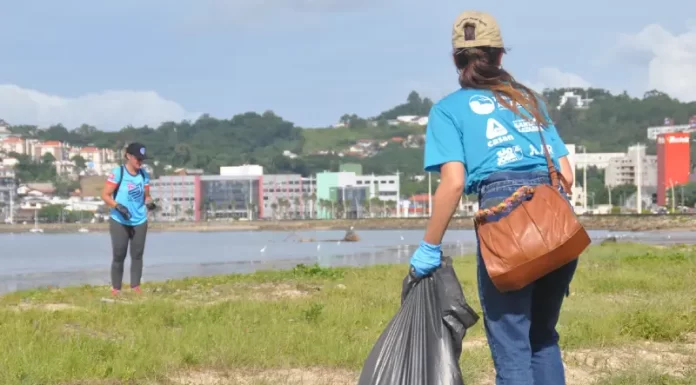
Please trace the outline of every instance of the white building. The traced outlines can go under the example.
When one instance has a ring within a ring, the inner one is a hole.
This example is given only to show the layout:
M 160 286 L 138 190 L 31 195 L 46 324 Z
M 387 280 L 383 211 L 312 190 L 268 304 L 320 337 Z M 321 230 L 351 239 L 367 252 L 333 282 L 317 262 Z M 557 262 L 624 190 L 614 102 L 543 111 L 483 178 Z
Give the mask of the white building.
M 400 179 L 399 175 L 385 175 L 381 176 L 371 175 L 356 175 L 353 173 L 346 173 L 349 174 L 353 174 L 354 182 L 352 185 L 359 186 L 370 186 L 369 192 L 371 198 L 377 197 L 382 201 L 396 201 L 399 193 Z
M 641 186 L 646 187 L 653 187 L 657 185 L 657 155 L 645 155 L 645 146 L 631 146 L 625 156 L 611 159 L 605 173 L 605 186 L 609 187 L 613 187 L 626 184 L 636 184 L 636 169 L 640 159 L 641 179 Z
M 11 136 L 11 133 L 9 129 L 9 126 L 4 120 L 0 119 L 0 139 L 2 139 Z
M 313 178 L 305 178 L 298 174 L 280 174 L 276 175 L 264 175 L 262 179 L 262 196 L 263 204 L 262 217 L 275 219 L 285 216 L 291 218 L 314 218 L 316 209 L 314 200 L 313 199 L 316 194 L 316 180 Z
M 578 164 L 578 168 L 584 167 L 585 163 L 589 167 L 595 167 L 599 169 L 606 169 L 612 159 L 625 157 L 626 153 L 622 152 L 602 153 L 586 153 L 580 152 L 575 154 L 575 158 Z
M 397 122 L 411 124 L 422 126 L 427 126 L 429 118 L 428 116 L 419 116 L 409 115 L 406 115 L 402 116 L 398 116 L 396 119 Z
M 220 175 L 225 176 L 263 176 L 263 166 L 257 165 L 251 165 L 247 164 L 240 166 L 224 166 L 220 167 Z
M 588 108 L 593 99 L 588 98 L 581 95 L 577 95 L 572 91 L 567 91 L 560 97 L 559 102 L 557 109 L 561 109 L 565 104 L 570 103 L 572 104 L 574 108 Z
M 75 163 L 71 160 L 76 156 L 81 156 L 86 162 L 86 173 L 94 175 L 104 175 L 109 173 L 112 169 L 118 165 L 121 160 L 120 155 L 111 149 L 90 146 L 86 147 L 74 147 L 62 142 L 56 141 L 46 141 L 42 142 L 35 139 L 27 139 L 15 136 L 0 138 L 0 152 L 8 155 L 12 153 L 29 156 L 33 161 L 41 161 L 44 155 L 50 154 L 55 160 L 56 172 L 61 175 L 68 174 L 75 172 Z M 11 165 L 17 162 L 11 158 L 5 158 L 3 161 L 4 165 Z
M 102 175 L 108 174 L 113 168 L 117 166 L 121 160 L 120 154 L 117 155 L 116 152 L 110 149 L 102 148 L 91 146 L 86 147 L 72 147 L 69 149 L 68 156 L 70 160 L 70 163 L 74 165 L 73 158 L 79 156 L 85 160 L 86 171 L 90 173 L 89 174 Z

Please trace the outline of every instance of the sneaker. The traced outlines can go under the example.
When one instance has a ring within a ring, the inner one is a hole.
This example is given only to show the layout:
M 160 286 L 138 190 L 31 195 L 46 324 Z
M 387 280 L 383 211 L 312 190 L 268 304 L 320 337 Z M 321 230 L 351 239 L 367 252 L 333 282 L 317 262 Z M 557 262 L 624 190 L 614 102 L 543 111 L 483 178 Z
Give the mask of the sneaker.
M 111 291 L 112 296 L 117 296 L 120 292 L 120 290 L 118 289 L 112 288 Z
M 141 295 L 142 291 L 140 287 L 141 286 L 136 286 L 131 289 L 136 293 Z

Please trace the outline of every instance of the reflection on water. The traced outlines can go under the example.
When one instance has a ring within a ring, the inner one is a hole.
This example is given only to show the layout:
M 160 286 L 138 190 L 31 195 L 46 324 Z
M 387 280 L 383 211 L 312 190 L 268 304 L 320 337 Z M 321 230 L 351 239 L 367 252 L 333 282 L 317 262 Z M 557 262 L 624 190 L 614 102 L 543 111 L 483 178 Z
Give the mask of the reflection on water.
M 355 266 L 394 263 L 407 263 L 423 234 L 423 230 L 359 230 L 360 241 L 352 243 L 336 241 L 344 236 L 344 231 L 264 232 L 257 231 L 241 232 L 153 232 L 148 235 L 143 281 L 158 281 L 167 279 L 231 273 L 245 273 L 263 269 L 275 269 L 290 268 L 299 263 L 318 263 L 324 266 Z M 0 234 L 0 261 L 2 268 L 0 272 L 0 293 L 37 287 L 88 284 L 109 284 L 110 238 L 107 233 L 44 234 Z M 637 241 L 649 243 L 692 243 L 696 238 L 696 232 L 624 232 L 590 231 L 594 242 L 614 235 L 621 241 Z M 459 255 L 473 253 L 476 247 L 475 233 L 470 230 L 451 230 L 446 233 L 443 243 L 444 252 L 449 255 Z M 129 267 L 127 262 L 125 272 L 124 283 L 128 283 Z M 312 239 L 317 242 L 299 242 L 298 239 Z

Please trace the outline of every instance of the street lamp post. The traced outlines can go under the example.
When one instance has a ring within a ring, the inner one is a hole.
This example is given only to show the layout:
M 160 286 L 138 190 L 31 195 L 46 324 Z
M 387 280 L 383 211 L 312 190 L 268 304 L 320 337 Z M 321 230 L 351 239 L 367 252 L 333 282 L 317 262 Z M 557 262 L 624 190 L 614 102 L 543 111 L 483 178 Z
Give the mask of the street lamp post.
M 642 214 L 642 160 L 640 151 L 643 145 L 639 144 L 636 144 L 636 164 L 634 169 L 635 171 L 635 175 L 634 179 L 636 186 L 637 190 L 636 195 L 636 206 L 637 214 Z
M 587 155 L 586 148 L 583 144 L 583 155 L 584 153 L 583 160 L 583 204 L 584 210 L 586 213 L 587 209 Z
M 582 185 L 583 205 L 583 211 L 587 213 L 587 202 L 588 204 L 587 195 L 587 154 L 585 145 L 578 145 L 578 147 L 581 147 L 583 151 L 583 181 Z M 577 161 L 575 167 L 577 169 Z M 575 172 L 575 170 L 572 171 Z

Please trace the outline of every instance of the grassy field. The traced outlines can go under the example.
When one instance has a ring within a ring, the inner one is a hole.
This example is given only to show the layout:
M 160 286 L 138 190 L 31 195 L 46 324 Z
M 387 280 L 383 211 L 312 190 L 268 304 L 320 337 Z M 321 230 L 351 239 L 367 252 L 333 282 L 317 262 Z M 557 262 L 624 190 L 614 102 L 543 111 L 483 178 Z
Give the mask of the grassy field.
M 346 128 L 335 129 L 331 128 L 325 129 L 307 129 L 303 131 L 305 141 L 303 147 L 304 154 L 309 154 L 323 150 L 329 150 L 344 151 L 358 140 L 362 139 L 381 140 L 390 139 L 397 136 L 405 137 L 411 134 L 423 134 L 426 128 L 418 126 L 398 125 L 399 126 L 358 127 L 350 129 Z
M 25 291 L 0 298 L 0 384 L 148 384 L 157 385 L 270 384 L 341 385 L 354 384 L 363 362 L 375 341 L 397 309 L 405 265 L 331 269 L 299 266 L 295 270 L 183 280 L 148 284 L 143 295 L 126 294 L 113 300 L 105 287 L 82 287 Z M 559 325 L 570 384 L 625 385 L 680 385 L 696 383 L 696 248 L 677 246 L 669 248 L 624 244 L 594 246 L 584 254 Z M 480 321 L 465 338 L 461 365 L 469 385 L 492 385 L 493 371 Z M 475 259 L 471 256 L 455 257 L 456 269 L 470 303 L 480 313 L 475 284 Z

